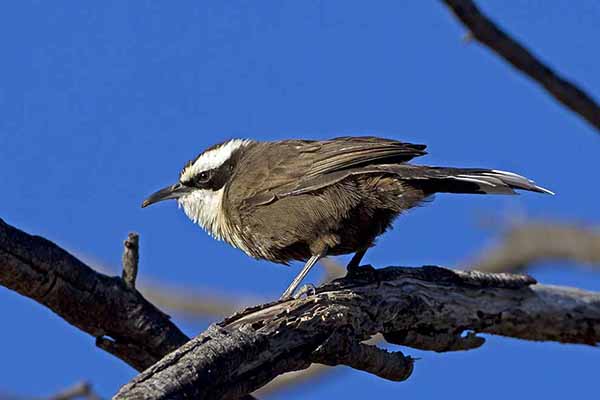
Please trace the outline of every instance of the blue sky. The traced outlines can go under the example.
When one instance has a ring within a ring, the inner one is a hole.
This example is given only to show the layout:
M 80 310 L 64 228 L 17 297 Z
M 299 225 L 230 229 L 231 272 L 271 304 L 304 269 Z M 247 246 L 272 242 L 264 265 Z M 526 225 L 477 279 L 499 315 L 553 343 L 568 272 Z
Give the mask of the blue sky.
M 213 240 L 191 223 L 173 203 L 142 210 L 139 203 L 150 192 L 174 181 L 182 165 L 205 147 L 230 137 L 249 137 L 261 140 L 371 134 L 428 144 L 430 154 L 418 162 L 434 165 L 488 167 L 519 172 L 558 193 L 554 197 L 529 194 L 513 197 L 439 195 L 435 202 L 404 215 L 365 260 L 376 265 L 455 265 L 495 239 L 495 231 L 477 226 L 482 217 L 508 218 L 515 215 L 599 224 L 597 172 L 600 166 L 598 133 L 484 48 L 461 40 L 464 30 L 440 2 L 406 1 L 355 2 L 335 1 L 76 2 L 13 1 L 4 3 L 0 15 L 0 183 L 2 190 L 0 217 L 23 230 L 47 237 L 91 263 L 118 270 L 122 241 L 131 230 L 141 233 L 141 278 L 200 289 L 207 288 L 232 296 L 245 295 L 278 296 L 299 269 L 252 260 L 239 251 Z M 449 397 L 501 399 L 520 393 L 547 398 L 586 397 L 595 392 L 599 350 L 581 346 L 535 343 L 492 337 L 482 349 L 452 354 L 404 352 L 421 357 L 409 382 L 393 383 L 345 368 L 320 381 L 279 394 L 273 398 L 297 399 L 342 396 L 354 400 L 371 394 L 421 399 Z M 46 396 L 79 380 L 89 379 L 103 396 L 109 396 L 135 372 L 115 358 L 94 347 L 94 341 L 36 303 L 0 287 L 0 311 L 4 320 L 0 392 Z M 596 0 L 514 1 L 486 1 L 484 10 L 549 64 L 600 99 L 600 55 L 598 48 L 600 5 Z M 545 264 L 531 271 L 541 282 L 574 285 L 600 291 L 599 275 L 564 264 Z M 200 332 L 211 320 L 180 322 L 190 336 Z M 318 269 L 308 277 L 315 282 L 321 273 Z

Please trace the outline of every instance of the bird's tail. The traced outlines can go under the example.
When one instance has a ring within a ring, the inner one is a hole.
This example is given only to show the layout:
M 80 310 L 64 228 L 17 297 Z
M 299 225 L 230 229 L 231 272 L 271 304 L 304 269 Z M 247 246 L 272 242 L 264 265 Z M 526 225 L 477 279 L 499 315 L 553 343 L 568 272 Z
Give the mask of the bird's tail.
M 463 168 L 428 167 L 419 166 L 410 175 L 403 178 L 409 181 L 415 186 L 422 188 L 425 192 L 432 193 L 461 193 L 484 194 L 516 194 L 515 189 L 549 194 L 553 195 L 553 192 L 535 184 L 535 182 L 515 173 L 497 170 L 485 169 Z

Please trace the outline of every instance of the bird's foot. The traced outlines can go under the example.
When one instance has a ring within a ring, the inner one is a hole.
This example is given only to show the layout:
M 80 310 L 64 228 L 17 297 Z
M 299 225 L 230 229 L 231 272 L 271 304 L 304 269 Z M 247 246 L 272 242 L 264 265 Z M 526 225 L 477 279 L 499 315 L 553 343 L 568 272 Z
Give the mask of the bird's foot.
M 306 295 L 306 297 L 317 294 L 316 293 L 316 287 L 312 284 L 309 283 L 302 286 L 293 296 L 294 300 L 300 298 L 304 295 Z

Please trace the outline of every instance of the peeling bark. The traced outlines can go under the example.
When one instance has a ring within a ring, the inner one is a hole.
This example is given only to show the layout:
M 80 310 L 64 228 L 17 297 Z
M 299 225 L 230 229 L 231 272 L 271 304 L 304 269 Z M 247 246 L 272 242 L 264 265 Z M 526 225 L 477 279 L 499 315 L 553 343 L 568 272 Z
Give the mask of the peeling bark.
M 252 307 L 216 324 L 141 374 L 120 390 L 115 399 L 213 399 L 218 398 L 235 399 L 253 391 L 283 373 L 307 368 L 312 362 L 323 362 L 330 365 L 344 364 L 394 380 L 406 379 L 412 370 L 412 359 L 396 353 L 387 353 L 361 343 L 379 332 L 392 343 L 439 351 L 465 350 L 481 346 L 485 341 L 476 333 L 487 333 L 530 340 L 594 345 L 600 341 L 600 294 L 575 289 L 540 285 L 526 275 L 496 274 L 451 271 L 443 268 L 428 266 L 420 268 L 391 267 L 380 269 L 362 268 L 358 274 L 339 279 L 318 289 L 316 294 L 304 298 Z

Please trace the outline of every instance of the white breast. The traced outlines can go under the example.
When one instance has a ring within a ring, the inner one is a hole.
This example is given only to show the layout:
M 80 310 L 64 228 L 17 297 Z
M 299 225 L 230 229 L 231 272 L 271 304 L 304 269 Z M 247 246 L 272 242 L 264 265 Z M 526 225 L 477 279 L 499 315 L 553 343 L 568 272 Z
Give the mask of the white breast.
M 248 253 L 241 236 L 241 227 L 233 225 L 227 218 L 224 209 L 224 195 L 225 187 L 215 191 L 211 190 L 197 189 L 179 198 L 178 204 L 189 218 L 200 226 L 216 239 L 223 240 L 235 247 Z M 245 139 L 233 139 L 213 149 L 206 151 L 191 164 L 184 169 L 180 177 L 181 181 L 191 180 L 195 176 L 201 172 L 217 168 L 230 159 L 232 153 L 240 147 L 249 145 L 253 141 Z
M 189 194 L 178 199 L 178 204 L 189 218 L 200 226 L 215 239 L 222 240 L 252 256 L 241 235 L 241 227 L 233 225 L 227 218 L 223 208 L 224 188 L 217 191 L 203 190 L 197 190 Z
M 223 240 L 227 232 L 227 223 L 222 208 L 224 188 L 217 191 L 205 190 L 196 190 L 178 199 L 178 203 L 188 217 L 203 228 L 212 236 L 219 240 Z

